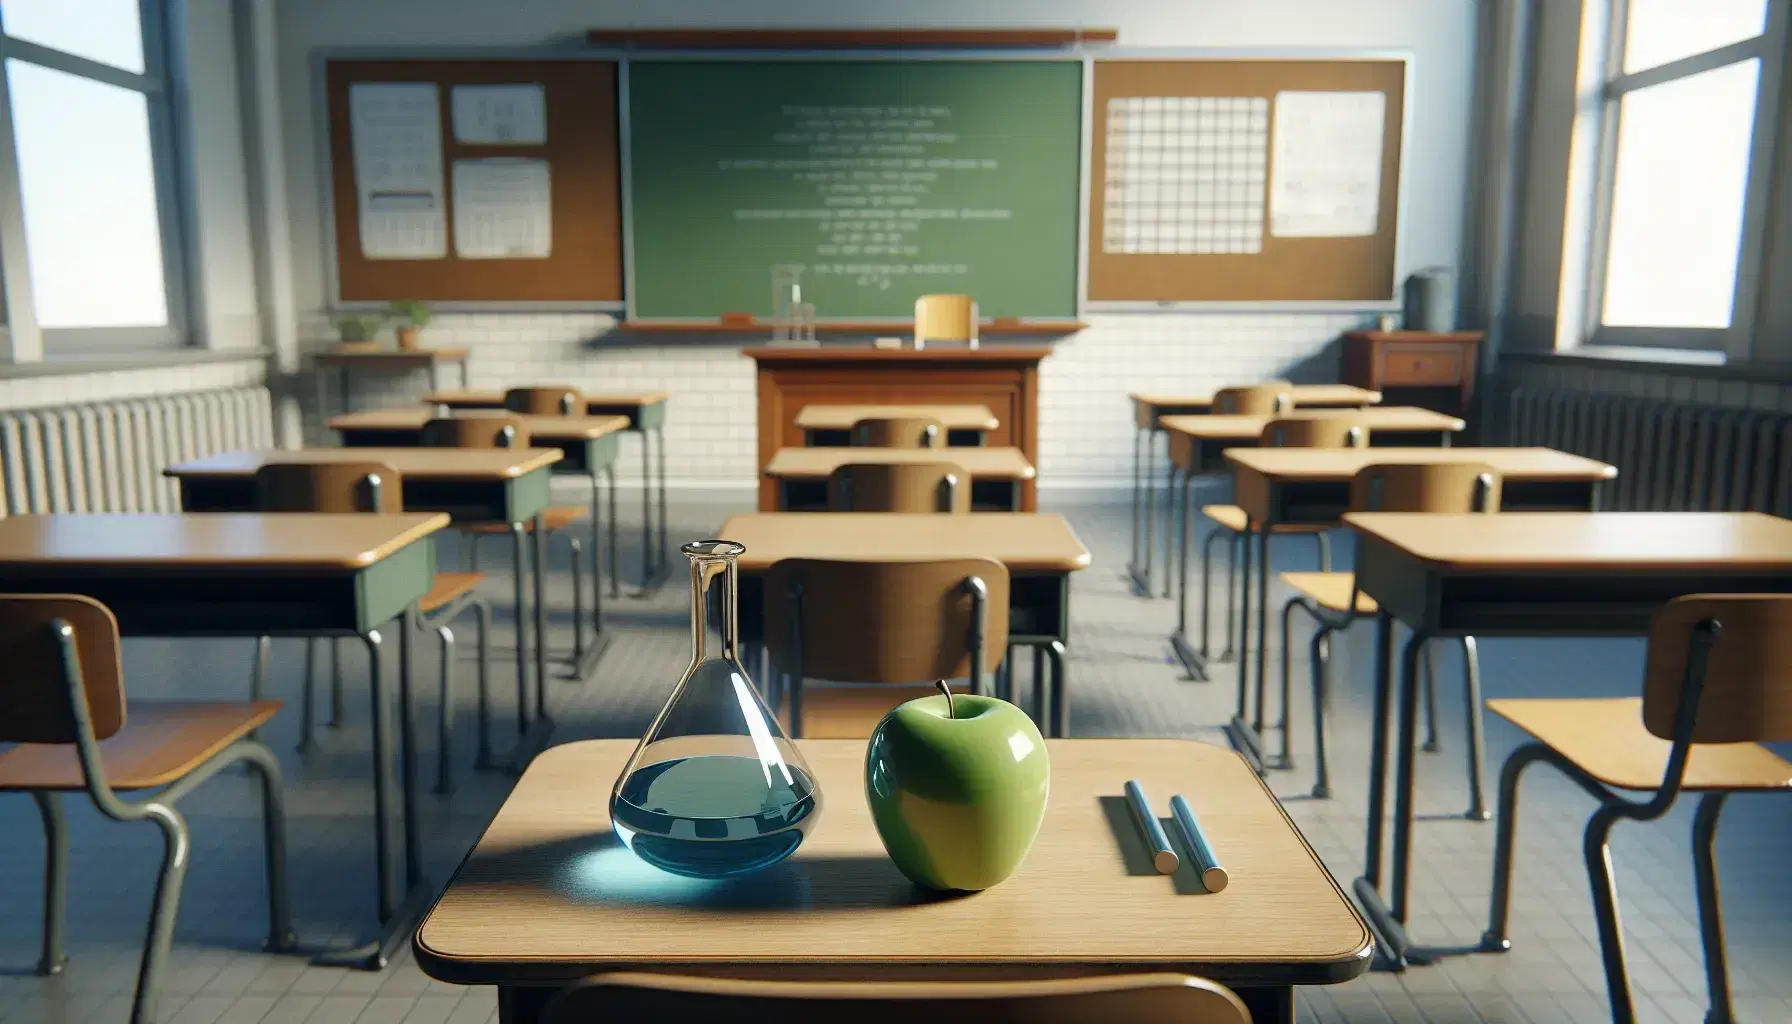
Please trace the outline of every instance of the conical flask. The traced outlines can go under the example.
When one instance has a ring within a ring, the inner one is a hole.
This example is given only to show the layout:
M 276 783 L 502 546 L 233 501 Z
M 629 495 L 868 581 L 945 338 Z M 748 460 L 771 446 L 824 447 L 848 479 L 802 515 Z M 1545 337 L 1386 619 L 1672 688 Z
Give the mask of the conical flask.
M 737 560 L 745 547 L 726 540 L 706 540 L 682 546 L 691 564 L 691 663 L 623 769 L 610 798 L 611 818 L 619 838 L 641 859 L 670 873 L 697 878 L 725 878 L 764 868 L 789 856 L 820 817 L 821 793 L 807 765 L 760 696 L 739 659 Z M 712 608 L 719 620 L 720 650 L 712 655 L 709 646 Z

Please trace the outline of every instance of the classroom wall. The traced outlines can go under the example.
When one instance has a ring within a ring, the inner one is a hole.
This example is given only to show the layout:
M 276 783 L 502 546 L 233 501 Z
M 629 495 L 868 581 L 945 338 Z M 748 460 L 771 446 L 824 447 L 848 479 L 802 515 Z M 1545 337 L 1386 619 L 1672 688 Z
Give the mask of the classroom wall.
M 320 49 L 575 45 L 590 26 L 693 26 L 1084 25 L 1117 27 L 1126 46 L 1290 49 L 1355 48 L 1409 50 L 1415 57 L 1403 256 L 1406 268 L 1456 264 L 1461 240 L 1476 12 L 1472 0 L 1038 0 L 910 0 L 898 8 L 871 0 L 817 0 L 748 6 L 717 0 L 665 0 L 650 7 L 615 0 L 280 0 L 278 32 L 295 284 L 303 343 L 314 347 L 328 340 L 320 120 L 316 108 L 316 57 Z M 1372 318 L 1358 310 L 1321 313 L 1107 315 L 1091 317 L 1089 330 L 1060 342 L 1042 368 L 1041 484 L 1111 486 L 1129 474 L 1133 438 L 1126 394 L 1133 390 L 1198 392 L 1279 373 L 1309 380 L 1336 379 L 1338 334 Z M 608 316 L 562 314 L 442 316 L 427 335 L 434 344 L 470 344 L 476 386 L 526 380 L 561 381 L 596 388 L 663 388 L 674 393 L 668 430 L 670 468 L 675 486 L 751 485 L 754 471 L 754 386 L 751 365 L 730 344 L 617 342 Z M 368 381 L 368 401 L 407 401 L 391 382 Z

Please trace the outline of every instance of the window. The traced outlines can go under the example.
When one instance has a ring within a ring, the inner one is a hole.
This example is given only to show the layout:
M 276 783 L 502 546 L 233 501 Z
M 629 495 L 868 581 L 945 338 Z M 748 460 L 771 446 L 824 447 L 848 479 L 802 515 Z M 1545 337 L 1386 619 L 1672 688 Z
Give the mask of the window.
M 1760 250 L 1749 223 L 1759 220 L 1767 183 L 1756 169 L 1769 165 L 1763 154 L 1774 142 L 1768 107 L 1780 68 L 1771 40 L 1784 38 L 1785 13 L 1767 0 L 1611 0 L 1603 107 L 1605 141 L 1600 150 L 1599 230 L 1588 275 L 1590 332 L 1594 343 L 1730 350 L 1747 331 Z
M 8 318 L 15 362 L 57 353 L 122 346 L 152 347 L 179 344 L 182 338 L 181 265 L 168 97 L 158 0 L 0 0 L 0 97 L 10 118 L 11 133 L 0 132 L 0 188 L 15 189 L 18 218 L 0 218 L 0 262 L 7 270 Z

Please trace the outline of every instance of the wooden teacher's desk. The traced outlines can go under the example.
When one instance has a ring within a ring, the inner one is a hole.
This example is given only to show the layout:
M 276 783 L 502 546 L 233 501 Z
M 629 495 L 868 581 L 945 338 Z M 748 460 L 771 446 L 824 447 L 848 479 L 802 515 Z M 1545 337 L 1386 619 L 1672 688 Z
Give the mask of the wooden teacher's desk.
M 1029 854 L 1015 875 L 986 891 L 941 898 L 902 877 L 878 840 L 864 796 L 864 740 L 796 741 L 823 791 L 819 823 L 790 861 L 732 881 L 708 882 L 668 876 L 636 860 L 611 830 L 606 797 L 636 741 L 595 740 L 554 747 L 533 762 L 418 932 L 413 948 L 422 970 L 443 982 L 498 986 L 500 1021 L 531 1024 L 558 989 L 598 972 L 634 971 L 785 980 L 892 981 L 1043 979 L 1159 971 L 1194 973 L 1234 987 L 1259 1024 L 1292 1024 L 1295 986 L 1340 983 L 1364 972 L 1373 946 L 1366 926 L 1273 796 L 1235 753 L 1184 740 L 1050 740 L 1051 790 L 1045 820 Z M 1123 785 L 1133 778 L 1165 809 L 1172 794 L 1185 794 L 1231 878 L 1225 890 L 1207 893 L 1188 865 L 1172 877 L 1156 874 L 1124 802 Z
M 805 445 L 805 432 L 796 420 L 811 405 L 944 405 L 977 404 L 991 409 L 999 424 L 983 436 L 985 445 L 1017 447 L 1031 465 L 1038 461 L 1038 363 L 1052 351 L 1046 346 L 987 343 L 978 348 L 938 346 L 919 351 L 909 348 L 884 350 L 864 345 L 826 345 L 818 347 L 753 346 L 742 351 L 757 364 L 758 420 L 758 465 L 761 475 L 759 509 L 767 512 L 777 507 L 777 482 L 764 473 L 780 449 Z M 1032 512 L 1036 507 L 1035 481 L 1025 480 L 1020 483 L 1020 509 Z

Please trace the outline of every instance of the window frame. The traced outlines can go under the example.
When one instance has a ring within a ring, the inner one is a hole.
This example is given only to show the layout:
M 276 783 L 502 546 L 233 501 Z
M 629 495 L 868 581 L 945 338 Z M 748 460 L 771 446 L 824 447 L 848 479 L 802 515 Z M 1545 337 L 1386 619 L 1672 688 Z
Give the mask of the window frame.
M 1630 0 L 1605 0 L 1604 65 L 1598 92 L 1599 120 L 1591 232 L 1588 241 L 1581 336 L 1588 345 L 1724 352 L 1728 359 L 1747 359 L 1753 349 L 1771 195 L 1778 109 L 1783 88 L 1789 4 L 1768 0 L 1764 31 L 1754 37 L 1627 74 L 1623 70 Z M 1614 198 L 1621 100 L 1630 93 L 1751 60 L 1758 59 L 1757 91 L 1745 186 L 1730 327 L 1722 328 L 1659 326 L 1607 326 L 1602 323 Z
M 34 362 L 52 358 L 132 351 L 180 349 L 192 343 L 187 243 L 189 205 L 182 176 L 172 52 L 164 0 L 137 0 L 144 54 L 144 71 L 139 73 L 8 35 L 0 15 L 0 279 L 5 283 L 0 308 L 6 322 L 0 328 L 5 362 Z M 42 328 L 37 324 L 31 290 L 16 137 L 13 129 L 8 63 L 14 59 L 145 95 L 151 164 L 161 240 L 163 281 L 168 317 L 165 326 Z

